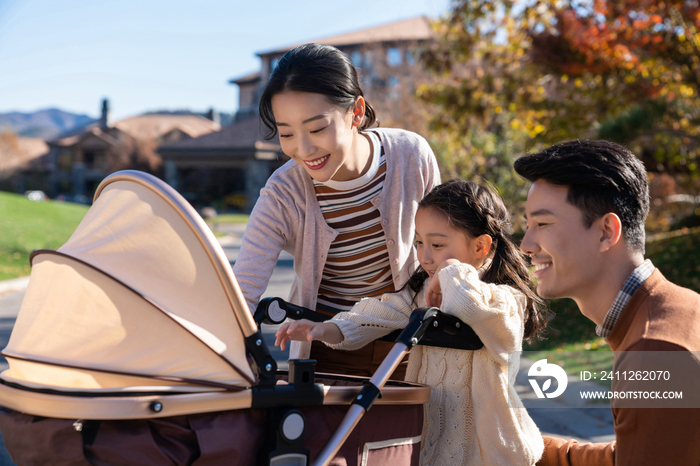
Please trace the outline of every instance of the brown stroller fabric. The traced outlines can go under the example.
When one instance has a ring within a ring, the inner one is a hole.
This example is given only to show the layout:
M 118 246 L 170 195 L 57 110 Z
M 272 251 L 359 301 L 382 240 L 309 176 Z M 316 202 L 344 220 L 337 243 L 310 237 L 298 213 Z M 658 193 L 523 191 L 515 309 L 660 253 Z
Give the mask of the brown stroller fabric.
M 277 399 L 274 382 L 262 402 L 256 402 L 262 370 L 252 362 L 249 352 L 250 339 L 257 340 L 258 328 L 242 296 L 223 250 L 199 215 L 177 192 L 156 178 L 138 171 L 116 172 L 99 185 L 93 205 L 68 242 L 56 251 L 34 251 L 29 285 L 7 348 L 2 352 L 10 366 L 0 376 L 0 431 L 11 458 L 18 464 L 256 464 L 271 428 L 274 408 L 297 409 L 307 418 L 303 439 L 312 459 L 330 436 L 366 379 L 324 382 L 318 407 L 308 400 Z M 422 405 L 428 401 L 430 388 L 414 384 L 397 384 L 387 387 L 331 464 L 416 464 L 422 426 Z
M 232 411 L 140 420 L 82 421 L 82 432 L 75 431 L 74 420 L 37 417 L 0 409 L 0 427 L 5 443 L 9 446 L 13 461 L 19 465 L 51 465 L 55 466 L 90 465 L 128 466 L 139 465 L 177 465 L 216 466 L 224 464 L 239 465 L 253 465 L 258 463 L 258 455 L 263 445 L 268 409 L 245 409 Z M 370 410 L 363 418 L 361 426 L 352 433 L 330 464 L 339 466 L 380 465 L 417 465 L 419 456 L 423 413 L 420 403 L 407 406 L 378 406 Z M 309 449 L 311 458 L 315 458 L 345 415 L 347 406 L 300 407 L 307 423 L 314 430 L 305 437 L 305 446 Z

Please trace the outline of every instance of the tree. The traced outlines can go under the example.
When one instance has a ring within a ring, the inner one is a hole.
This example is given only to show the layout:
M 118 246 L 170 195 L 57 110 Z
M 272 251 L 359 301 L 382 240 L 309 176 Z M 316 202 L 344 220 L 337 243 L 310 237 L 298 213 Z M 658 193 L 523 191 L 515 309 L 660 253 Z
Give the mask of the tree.
M 544 73 L 550 73 L 563 82 L 574 82 L 575 86 L 559 86 L 569 99 L 577 93 L 588 97 L 587 121 L 596 131 L 596 136 L 632 146 L 651 170 L 665 170 L 697 173 L 700 156 L 700 37 L 697 32 L 700 25 L 700 6 L 698 1 L 682 0 L 619 0 L 613 1 L 595 0 L 591 2 L 568 2 L 563 8 L 552 11 L 556 19 L 551 26 L 533 34 L 531 57 Z
M 439 157 L 446 172 L 466 178 L 482 177 L 495 182 L 510 205 L 523 199 L 523 183 L 512 173 L 512 161 L 520 155 L 563 140 L 578 138 L 604 138 L 625 144 L 641 157 L 651 171 L 698 173 L 700 157 L 700 76 L 698 72 L 700 49 L 698 1 L 684 0 L 527 0 L 519 1 L 455 0 L 450 13 L 434 25 L 440 40 L 422 53 L 422 62 L 439 77 L 438 82 L 420 87 L 417 95 L 436 106 L 430 129 L 439 143 Z
M 431 125 L 433 138 L 438 140 L 438 157 L 446 175 L 478 180 L 485 179 L 494 183 L 510 205 L 524 197 L 526 183 L 513 172 L 512 161 L 527 151 L 538 147 L 542 134 L 556 129 L 547 126 L 556 115 L 557 110 L 552 108 L 548 92 L 551 77 L 539 74 L 539 67 L 529 58 L 532 23 L 547 23 L 554 18 L 545 11 L 523 7 L 511 1 L 460 0 L 453 2 L 452 13 L 435 24 L 438 39 L 435 44 L 422 52 L 421 57 L 424 64 L 440 78 L 436 83 L 423 85 L 418 90 L 418 96 L 436 106 Z

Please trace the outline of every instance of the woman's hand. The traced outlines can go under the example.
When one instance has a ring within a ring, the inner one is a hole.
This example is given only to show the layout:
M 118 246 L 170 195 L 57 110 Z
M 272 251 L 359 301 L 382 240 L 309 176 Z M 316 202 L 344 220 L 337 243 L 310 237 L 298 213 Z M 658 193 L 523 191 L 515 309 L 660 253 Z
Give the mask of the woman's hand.
M 425 292 L 425 296 L 428 306 L 440 308 L 442 298 L 442 293 L 438 276 L 438 273 L 444 268 L 450 265 L 462 263 L 456 259 L 446 259 L 438 266 L 433 275 Z
M 282 350 L 285 350 L 287 341 L 310 341 L 319 340 L 327 343 L 334 344 L 342 342 L 344 338 L 338 327 L 334 324 L 329 322 L 316 323 L 305 319 L 282 324 L 276 333 L 275 346 L 280 346 Z

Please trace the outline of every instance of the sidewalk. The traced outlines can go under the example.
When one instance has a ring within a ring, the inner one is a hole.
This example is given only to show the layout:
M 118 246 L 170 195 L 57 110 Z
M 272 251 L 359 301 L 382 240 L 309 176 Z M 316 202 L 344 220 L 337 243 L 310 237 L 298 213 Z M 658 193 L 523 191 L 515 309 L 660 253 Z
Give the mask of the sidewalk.
M 7 292 L 15 292 L 24 291 L 27 287 L 29 280 L 29 276 L 2 281 L 0 281 L 0 295 L 1 295 Z
M 602 385 L 588 381 L 582 381 L 576 376 L 569 376 L 567 387 L 564 393 L 557 398 L 546 400 L 538 399 L 529 382 L 528 371 L 534 361 L 523 358 L 516 380 L 515 388 L 528 412 L 539 428 L 543 435 L 577 440 L 581 442 L 606 443 L 615 440 L 615 435 L 613 429 L 614 424 L 609 402 L 605 402 L 590 400 L 582 400 L 580 392 L 603 392 L 608 390 Z

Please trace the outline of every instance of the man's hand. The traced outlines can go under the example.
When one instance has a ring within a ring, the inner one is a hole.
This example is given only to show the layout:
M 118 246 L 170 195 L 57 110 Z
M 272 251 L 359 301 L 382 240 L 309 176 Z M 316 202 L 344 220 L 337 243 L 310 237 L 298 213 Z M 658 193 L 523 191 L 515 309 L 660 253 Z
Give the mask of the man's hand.
M 311 341 L 318 340 L 333 344 L 339 343 L 343 341 L 343 336 L 339 329 L 335 324 L 328 322 L 317 323 L 302 318 L 301 320 L 285 323 L 277 330 L 276 335 L 275 346 L 280 346 L 282 350 L 285 350 L 287 341 Z

